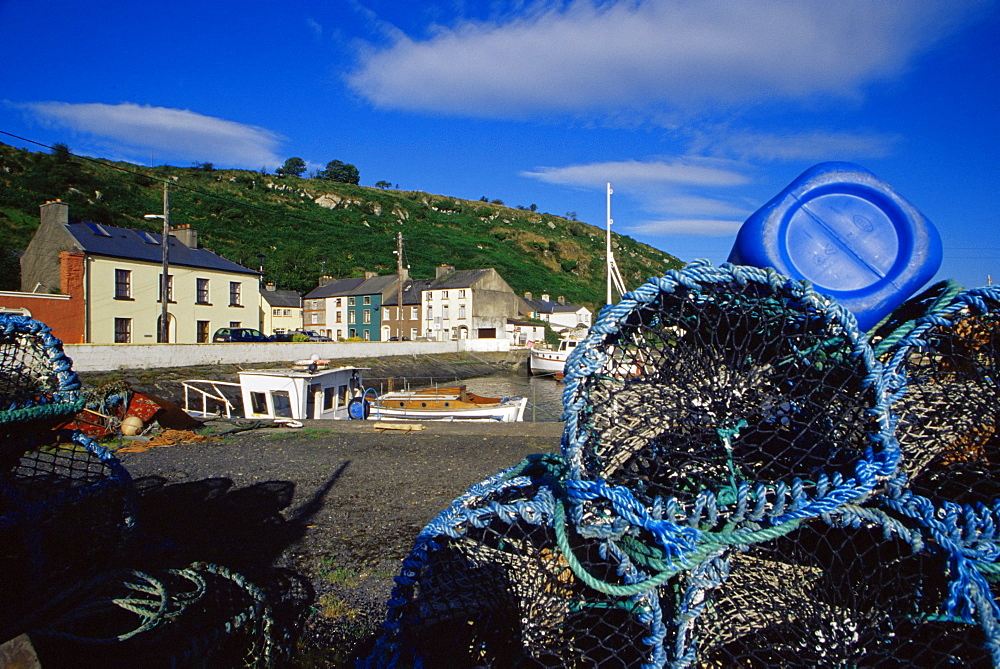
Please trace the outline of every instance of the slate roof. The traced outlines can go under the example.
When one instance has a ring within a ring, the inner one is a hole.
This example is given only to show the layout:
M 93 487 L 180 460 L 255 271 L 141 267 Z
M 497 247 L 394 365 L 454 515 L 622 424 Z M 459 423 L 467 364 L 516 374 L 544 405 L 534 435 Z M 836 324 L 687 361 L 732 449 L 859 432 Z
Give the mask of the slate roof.
M 575 313 L 583 307 L 578 305 L 562 304 L 556 302 L 537 299 L 524 299 L 533 310 L 540 314 L 565 313 Z
M 90 254 L 140 261 L 158 263 L 162 261 L 161 234 L 95 223 L 88 221 L 71 220 L 65 227 L 81 250 Z M 168 263 L 174 265 L 253 275 L 259 275 L 258 271 L 247 268 L 203 248 L 190 248 L 171 235 L 168 242 Z
M 352 291 L 365 282 L 365 278 L 349 278 L 343 279 L 335 280 L 314 289 L 305 295 L 305 299 L 317 299 L 321 298 L 345 296 L 352 293 Z
M 261 294 L 264 299 L 271 307 L 296 308 L 300 308 L 302 299 L 300 295 L 297 291 L 287 290 L 266 290 L 261 290 Z
M 471 288 L 477 281 L 490 272 L 490 269 L 477 269 L 475 270 L 460 270 L 452 272 L 438 280 L 433 280 L 427 288 L 436 290 L 441 289 Z
M 434 281 L 429 279 L 408 280 L 404 285 L 403 292 L 403 305 L 417 305 L 421 303 L 421 292 L 427 288 Z M 393 306 L 397 305 L 397 293 L 393 290 L 382 302 L 383 306 Z
M 371 295 L 380 294 L 391 286 L 395 282 L 397 277 L 394 275 L 386 275 L 376 276 L 366 280 L 349 294 L 351 295 Z

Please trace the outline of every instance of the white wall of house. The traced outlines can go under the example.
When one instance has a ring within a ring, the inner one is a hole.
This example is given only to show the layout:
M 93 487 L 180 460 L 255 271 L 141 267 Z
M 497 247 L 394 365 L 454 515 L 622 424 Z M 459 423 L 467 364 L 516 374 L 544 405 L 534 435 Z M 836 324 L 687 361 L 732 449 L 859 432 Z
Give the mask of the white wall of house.
M 89 299 L 86 318 L 89 340 L 94 343 L 116 343 L 116 334 L 123 338 L 126 328 L 129 343 L 156 343 L 162 306 L 159 300 L 162 265 L 121 259 L 88 256 L 85 284 Z M 258 280 L 250 275 L 171 265 L 168 272 L 171 277 L 172 293 L 168 306 L 170 317 L 170 341 L 176 343 L 198 343 L 200 333 L 208 332 L 209 339 L 216 329 L 237 323 L 242 327 L 258 327 L 260 302 Z M 127 286 L 122 286 L 119 278 L 127 278 Z
M 261 324 L 261 330 L 268 335 L 278 332 L 286 332 L 303 328 L 303 309 L 293 307 L 273 307 L 262 298 L 261 311 L 262 315 Z
M 422 290 L 421 301 L 424 331 L 420 334 L 436 341 L 447 341 L 453 339 L 467 339 L 475 337 L 472 318 L 474 303 L 474 290 L 470 288 L 443 290 Z
M 576 312 L 557 312 L 550 314 L 546 314 L 542 317 L 549 322 L 553 330 L 559 331 L 570 328 L 574 328 L 581 324 L 590 328 L 592 316 L 590 310 L 584 307 L 580 307 Z

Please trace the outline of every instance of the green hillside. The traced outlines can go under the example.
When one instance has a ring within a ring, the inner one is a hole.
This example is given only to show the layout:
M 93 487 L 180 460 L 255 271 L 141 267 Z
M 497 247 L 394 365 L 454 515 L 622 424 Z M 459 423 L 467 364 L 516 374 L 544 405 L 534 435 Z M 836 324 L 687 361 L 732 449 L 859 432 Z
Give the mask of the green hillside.
M 309 292 L 323 272 L 335 278 L 361 276 L 364 271 L 395 273 L 396 232 L 403 232 L 404 258 L 413 277 L 433 277 L 435 266 L 445 262 L 459 269 L 495 267 L 516 291 L 564 295 L 569 302 L 596 307 L 605 301 L 604 228 L 554 215 L 482 201 L 470 201 L 420 192 L 381 189 L 244 170 L 215 170 L 208 165 L 186 168 L 163 166 L 153 168 L 74 156 L 61 146 L 51 153 L 29 152 L 0 143 L 0 251 L 6 265 L 0 268 L 0 289 L 17 289 L 16 266 L 10 255 L 25 248 L 38 224 L 39 205 L 58 198 L 70 204 L 70 217 L 158 232 L 161 222 L 145 220 L 142 215 L 162 213 L 162 182 L 169 181 L 171 224 L 188 224 L 197 229 L 201 245 L 247 267 L 258 267 L 258 254 L 264 254 L 265 277 L 281 288 Z M 683 264 L 676 258 L 625 236 L 614 234 L 615 256 L 628 286 L 636 287 L 650 277 Z

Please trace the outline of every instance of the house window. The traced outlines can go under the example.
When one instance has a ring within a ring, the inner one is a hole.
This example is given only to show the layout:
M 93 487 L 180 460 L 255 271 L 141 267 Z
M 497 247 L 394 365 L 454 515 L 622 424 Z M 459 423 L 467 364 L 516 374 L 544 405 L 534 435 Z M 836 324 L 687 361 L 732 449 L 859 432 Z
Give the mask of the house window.
M 366 342 L 370 340 L 370 331 L 366 329 L 363 332 L 363 338 Z
M 280 317 L 281 313 L 281 309 L 277 308 L 272 308 L 272 317 Z
M 341 329 L 339 329 L 336 331 L 337 335 L 337 340 L 342 340 L 343 336 L 343 330 Z
M 198 278 L 196 284 L 197 285 L 196 300 L 196 304 L 209 304 L 209 279 L 203 278 Z
M 242 306 L 241 301 L 241 282 L 230 282 L 229 287 L 229 295 L 230 299 L 229 306 Z
M 458 290 L 458 297 L 463 300 L 466 296 L 466 291 L 465 289 L 462 289 Z
M 114 338 L 115 343 L 131 343 L 131 318 L 114 318 L 115 331 Z
M 174 276 L 168 274 L 167 279 L 167 299 L 170 303 L 174 302 L 174 293 L 173 288 L 174 280 L 173 282 Z M 157 302 L 162 302 L 163 284 L 163 276 L 161 273 L 158 278 L 158 283 Z
M 426 310 L 426 320 L 433 320 L 433 307 L 429 305 Z
M 410 339 L 412 340 L 416 339 L 418 330 L 415 328 L 411 328 L 410 331 Z
M 411 310 L 410 317 L 411 320 L 418 320 L 419 316 L 418 311 L 418 307 L 416 306 L 411 306 Z
M 230 321 L 229 323 L 229 327 L 232 328 L 237 328 L 241 327 L 241 322 L 239 321 Z
M 348 303 L 347 301 L 348 306 L 355 306 L 355 297 L 348 297 Z
M 427 291 L 427 300 L 428 302 L 433 301 L 433 297 L 434 295 L 433 291 Z
M 311 324 L 318 324 L 319 322 L 319 314 L 315 313 L 311 313 Z
M 387 321 L 390 320 L 390 310 L 387 306 L 382 309 L 383 313 L 382 318 Z
M 123 269 L 115 269 L 115 299 L 132 299 L 131 292 L 131 271 Z
M 443 292 L 442 290 L 441 297 L 443 299 L 448 299 L 449 295 L 449 291 L 445 290 Z
M 448 320 L 449 318 L 449 305 L 445 304 L 442 308 L 442 319 L 444 320 Z
M 363 312 L 363 323 L 367 324 L 372 322 L 371 321 L 371 310 L 367 309 L 366 308 Z
M 371 303 L 371 297 L 369 296 L 364 296 L 363 299 L 363 305 L 370 305 Z
M 462 320 L 466 319 L 466 308 L 464 304 L 460 304 L 459 307 L 458 315 L 458 319 Z
M 337 311 L 335 315 L 335 322 L 340 323 L 342 322 L 342 312 L 338 311 Z
M 196 325 L 197 343 L 206 343 L 209 341 L 210 321 L 204 320 L 199 320 Z
M 340 298 L 336 298 L 335 301 L 335 306 L 337 307 L 341 307 L 342 305 L 342 299 Z
M 356 320 L 356 312 L 352 311 L 348 311 L 348 324 L 355 324 Z
M 290 317 L 291 315 L 291 309 L 284 309 L 282 313 L 282 316 L 286 317 Z

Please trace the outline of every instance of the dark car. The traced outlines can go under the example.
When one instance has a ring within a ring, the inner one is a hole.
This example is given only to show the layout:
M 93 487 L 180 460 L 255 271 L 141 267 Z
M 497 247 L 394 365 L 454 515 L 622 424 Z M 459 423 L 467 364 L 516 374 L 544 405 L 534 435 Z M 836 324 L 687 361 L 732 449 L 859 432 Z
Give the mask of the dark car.
M 400 338 L 401 337 L 391 336 L 388 341 L 410 341 L 409 337 L 404 336 Z
M 333 340 L 331 338 L 320 334 L 314 331 L 308 330 L 296 330 L 291 334 L 296 335 L 302 335 L 309 338 L 309 341 L 320 342 L 329 342 Z
M 212 342 L 269 342 L 271 339 L 258 330 L 250 328 L 220 328 L 213 334 Z

